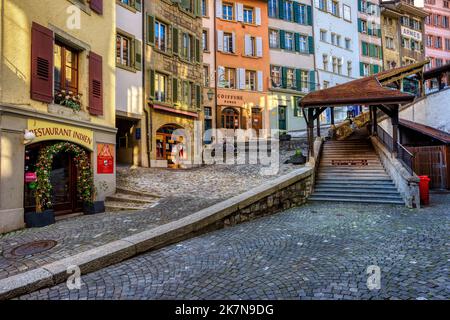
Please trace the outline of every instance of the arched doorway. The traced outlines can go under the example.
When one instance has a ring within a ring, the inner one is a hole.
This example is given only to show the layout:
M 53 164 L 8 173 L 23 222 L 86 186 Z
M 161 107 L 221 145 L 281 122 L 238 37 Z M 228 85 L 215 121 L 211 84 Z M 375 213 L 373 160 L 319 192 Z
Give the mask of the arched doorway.
M 83 204 L 78 186 L 80 172 L 75 154 L 72 152 L 68 152 L 63 147 L 61 152 L 49 153 L 51 157 L 51 169 L 48 176 L 51 187 L 50 197 L 51 207 L 54 211 L 56 215 L 64 215 L 82 211 Z M 29 212 L 36 211 L 36 193 L 39 185 L 37 180 L 38 176 L 37 172 L 40 161 L 41 151 L 55 145 L 62 143 L 61 141 L 48 141 L 30 145 L 25 148 L 25 172 L 24 195 L 24 206 L 25 212 Z M 88 162 L 90 161 L 89 156 L 90 152 L 77 145 L 66 142 L 76 150 L 82 150 L 86 153 Z
M 156 139 L 156 160 L 167 160 L 168 168 L 178 168 L 178 166 L 175 162 L 174 154 L 173 153 L 174 151 L 178 152 L 180 157 L 183 158 L 185 157 L 185 146 L 182 145 L 185 143 L 183 137 L 179 137 L 175 140 L 173 140 L 173 135 L 174 131 L 178 130 L 183 128 L 177 125 L 172 124 L 168 124 L 163 126 L 157 130 Z
M 239 112 L 233 108 L 227 108 L 222 111 L 222 127 L 228 129 L 239 129 L 240 125 L 239 116 Z

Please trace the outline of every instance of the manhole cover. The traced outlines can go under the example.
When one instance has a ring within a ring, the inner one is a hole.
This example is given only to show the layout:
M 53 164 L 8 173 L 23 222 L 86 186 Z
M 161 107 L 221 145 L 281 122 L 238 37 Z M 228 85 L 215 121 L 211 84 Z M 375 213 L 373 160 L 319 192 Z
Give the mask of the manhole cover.
M 57 242 L 53 240 L 44 240 L 40 241 L 36 241 L 17 246 L 11 252 L 12 255 L 17 256 L 26 256 L 44 252 L 51 249 L 57 245 Z

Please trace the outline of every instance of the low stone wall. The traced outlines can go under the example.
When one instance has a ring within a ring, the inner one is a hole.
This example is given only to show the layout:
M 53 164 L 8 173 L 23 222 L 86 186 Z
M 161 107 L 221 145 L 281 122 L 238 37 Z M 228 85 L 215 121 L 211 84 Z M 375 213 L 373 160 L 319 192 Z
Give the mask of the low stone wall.
M 376 137 L 371 137 L 372 143 L 384 167 L 389 175 L 393 180 L 402 197 L 405 202 L 407 207 L 412 208 L 420 208 L 420 196 L 419 185 L 420 179 L 416 175 L 412 175 L 407 171 L 399 160 L 392 156 L 390 152 L 380 143 Z

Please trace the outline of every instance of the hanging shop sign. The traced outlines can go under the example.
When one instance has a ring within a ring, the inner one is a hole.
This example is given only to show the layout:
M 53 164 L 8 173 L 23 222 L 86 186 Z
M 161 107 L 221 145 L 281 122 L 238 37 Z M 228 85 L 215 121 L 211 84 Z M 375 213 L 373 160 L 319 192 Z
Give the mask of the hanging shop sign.
M 92 151 L 94 146 L 93 131 L 87 129 L 71 126 L 45 121 L 29 119 L 28 122 L 28 130 L 34 133 L 36 137 L 33 141 L 33 143 L 51 140 L 69 141 L 82 146 Z
M 114 172 L 114 145 L 110 144 L 97 144 L 97 173 L 100 174 L 113 174 Z

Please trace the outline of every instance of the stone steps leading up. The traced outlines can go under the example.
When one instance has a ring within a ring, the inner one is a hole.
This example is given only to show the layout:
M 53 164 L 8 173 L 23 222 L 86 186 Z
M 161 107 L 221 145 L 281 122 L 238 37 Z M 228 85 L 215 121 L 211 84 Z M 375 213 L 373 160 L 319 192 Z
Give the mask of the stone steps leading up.
M 117 188 L 116 190 L 116 194 L 110 196 L 105 199 L 105 205 L 106 211 L 110 212 L 119 211 L 139 211 L 148 209 L 157 205 L 161 197 L 155 195 L 144 192 L 132 190 Z

